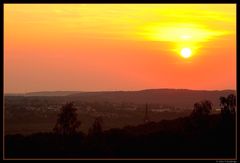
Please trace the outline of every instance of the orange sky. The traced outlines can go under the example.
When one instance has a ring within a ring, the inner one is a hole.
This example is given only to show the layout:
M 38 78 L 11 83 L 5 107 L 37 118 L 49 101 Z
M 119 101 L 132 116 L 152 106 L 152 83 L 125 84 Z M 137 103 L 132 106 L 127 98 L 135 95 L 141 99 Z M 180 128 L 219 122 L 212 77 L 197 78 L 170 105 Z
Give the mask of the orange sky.
M 236 89 L 236 4 L 201 4 L 197 5 L 179 4 L 93 4 L 4 4 L 4 91 L 17 93 L 35 91 L 77 90 L 82 91 L 117 90 L 136 90 L 152 88 L 178 88 L 211 90 L 222 89 Z M 188 59 L 181 57 L 180 52 L 184 48 L 188 48 L 193 52 Z

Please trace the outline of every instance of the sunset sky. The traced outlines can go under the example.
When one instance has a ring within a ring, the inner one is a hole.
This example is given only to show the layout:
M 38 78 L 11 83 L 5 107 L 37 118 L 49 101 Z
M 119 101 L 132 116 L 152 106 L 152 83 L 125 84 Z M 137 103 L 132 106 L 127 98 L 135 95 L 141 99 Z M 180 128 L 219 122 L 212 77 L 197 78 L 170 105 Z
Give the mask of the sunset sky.
M 236 89 L 236 4 L 230 4 L 115 4 L 9 4 L 4 4 L 4 93 L 19 93 L 35 91 L 53 91 L 66 90 L 90 91 L 113 90 L 137 90 L 153 88 L 174 88 L 214 90 L 231 89 Z

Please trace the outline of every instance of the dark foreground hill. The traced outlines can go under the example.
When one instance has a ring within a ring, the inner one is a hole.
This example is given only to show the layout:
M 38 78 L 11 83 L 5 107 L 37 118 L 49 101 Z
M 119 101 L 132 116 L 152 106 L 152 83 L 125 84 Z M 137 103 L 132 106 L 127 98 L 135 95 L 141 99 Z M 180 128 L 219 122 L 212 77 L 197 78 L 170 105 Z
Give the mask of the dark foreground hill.
M 130 126 L 120 129 L 112 129 L 87 135 L 80 132 L 78 134 L 70 136 L 63 136 L 52 133 L 39 133 L 27 136 L 17 135 L 9 135 L 5 136 L 5 157 L 8 158 L 101 158 L 182 158 L 206 158 L 221 159 L 235 158 L 236 141 L 235 132 L 235 115 L 223 118 L 220 114 L 208 116 L 202 119 L 194 118 L 190 117 L 180 118 L 173 120 L 166 120 L 158 122 L 151 122 L 137 126 Z

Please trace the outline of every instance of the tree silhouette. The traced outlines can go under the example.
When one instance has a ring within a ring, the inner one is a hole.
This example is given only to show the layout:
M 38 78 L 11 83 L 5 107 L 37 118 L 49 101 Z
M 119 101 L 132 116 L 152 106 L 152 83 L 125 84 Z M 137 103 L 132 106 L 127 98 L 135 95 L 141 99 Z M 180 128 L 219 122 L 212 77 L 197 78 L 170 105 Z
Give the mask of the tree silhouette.
M 212 110 L 212 103 L 210 101 L 206 100 L 205 101 L 199 102 L 194 104 L 194 108 L 192 113 L 191 114 L 192 117 L 200 117 L 208 115 Z
M 57 122 L 53 130 L 55 133 L 63 135 L 72 135 L 76 133 L 81 123 L 78 119 L 77 121 L 77 115 L 76 111 L 78 110 L 74 107 L 73 108 L 73 103 L 71 102 L 72 103 L 68 103 L 62 106 L 61 111 L 58 115 L 58 117 Z
M 226 97 L 221 96 L 220 99 L 219 97 L 221 110 L 222 115 L 229 115 L 231 113 L 235 113 L 236 101 L 236 96 L 233 94 L 231 94 Z
M 227 101 L 228 99 L 229 108 L 231 113 L 235 113 L 236 101 L 236 96 L 234 94 L 230 94 L 229 96 L 228 94 Z
M 98 155 L 98 154 L 103 153 L 105 152 L 104 141 L 104 134 L 102 128 L 103 119 L 100 117 L 96 117 L 93 123 L 92 127 L 89 128 L 88 135 L 88 146 L 91 150 L 91 152 Z
M 200 129 L 200 128 L 203 129 L 207 126 L 208 126 L 209 120 L 208 121 L 208 116 L 212 109 L 212 103 L 210 101 L 206 100 L 200 102 L 198 102 L 194 104 L 194 108 L 190 116 L 191 116 L 191 120 L 190 121 L 191 123 L 189 125 L 191 129 L 197 128 Z
M 96 136 L 100 136 L 98 135 L 102 134 L 102 127 L 103 119 L 100 117 L 96 117 L 92 126 L 89 130 L 89 133 L 88 134 L 92 136 L 95 135 Z

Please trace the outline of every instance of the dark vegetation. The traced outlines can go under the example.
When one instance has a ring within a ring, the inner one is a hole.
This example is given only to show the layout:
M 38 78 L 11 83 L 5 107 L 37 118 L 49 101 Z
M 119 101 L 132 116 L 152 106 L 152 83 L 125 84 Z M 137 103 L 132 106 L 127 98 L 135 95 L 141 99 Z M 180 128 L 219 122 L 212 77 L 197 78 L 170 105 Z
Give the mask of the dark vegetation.
M 45 92 L 35 92 L 23 94 L 5 94 L 4 98 L 5 134 L 21 134 L 26 135 L 41 132 L 51 132 L 57 119 L 60 108 L 69 101 L 74 101 L 74 105 L 77 110 L 78 118 L 81 122 L 80 130 L 86 134 L 93 123 L 95 117 L 100 116 L 104 119 L 103 128 L 105 130 L 113 128 L 121 128 L 127 125 L 135 126 L 139 125 L 143 122 L 145 111 L 146 103 L 148 104 L 149 110 L 148 116 L 151 121 L 158 122 L 162 120 L 170 120 L 187 116 L 192 112 L 192 108 L 194 103 L 203 99 L 208 99 L 212 104 L 212 114 L 220 112 L 219 103 L 219 97 L 237 93 L 233 90 L 211 91 L 190 90 L 182 89 L 148 89 L 150 90 L 132 91 L 117 91 L 87 92 L 67 91 Z
M 58 116 L 53 132 L 46 133 L 38 133 L 26 136 L 19 135 L 5 135 L 5 157 L 8 158 L 95 158 L 173 158 L 235 158 L 236 141 L 235 120 L 236 96 L 232 94 L 226 97 L 220 97 L 220 101 L 221 113 L 217 114 L 211 114 L 212 110 L 212 103 L 207 100 L 195 103 L 192 113 L 187 117 L 179 118 L 172 120 L 163 120 L 159 122 L 148 122 L 144 124 L 136 126 L 127 126 L 121 129 L 117 128 L 103 131 L 102 126 L 104 119 L 100 117 L 96 117 L 92 125 L 89 129 L 88 135 L 79 130 L 81 123 L 77 118 L 76 108 L 73 103 L 68 103 L 62 106 L 61 111 Z

